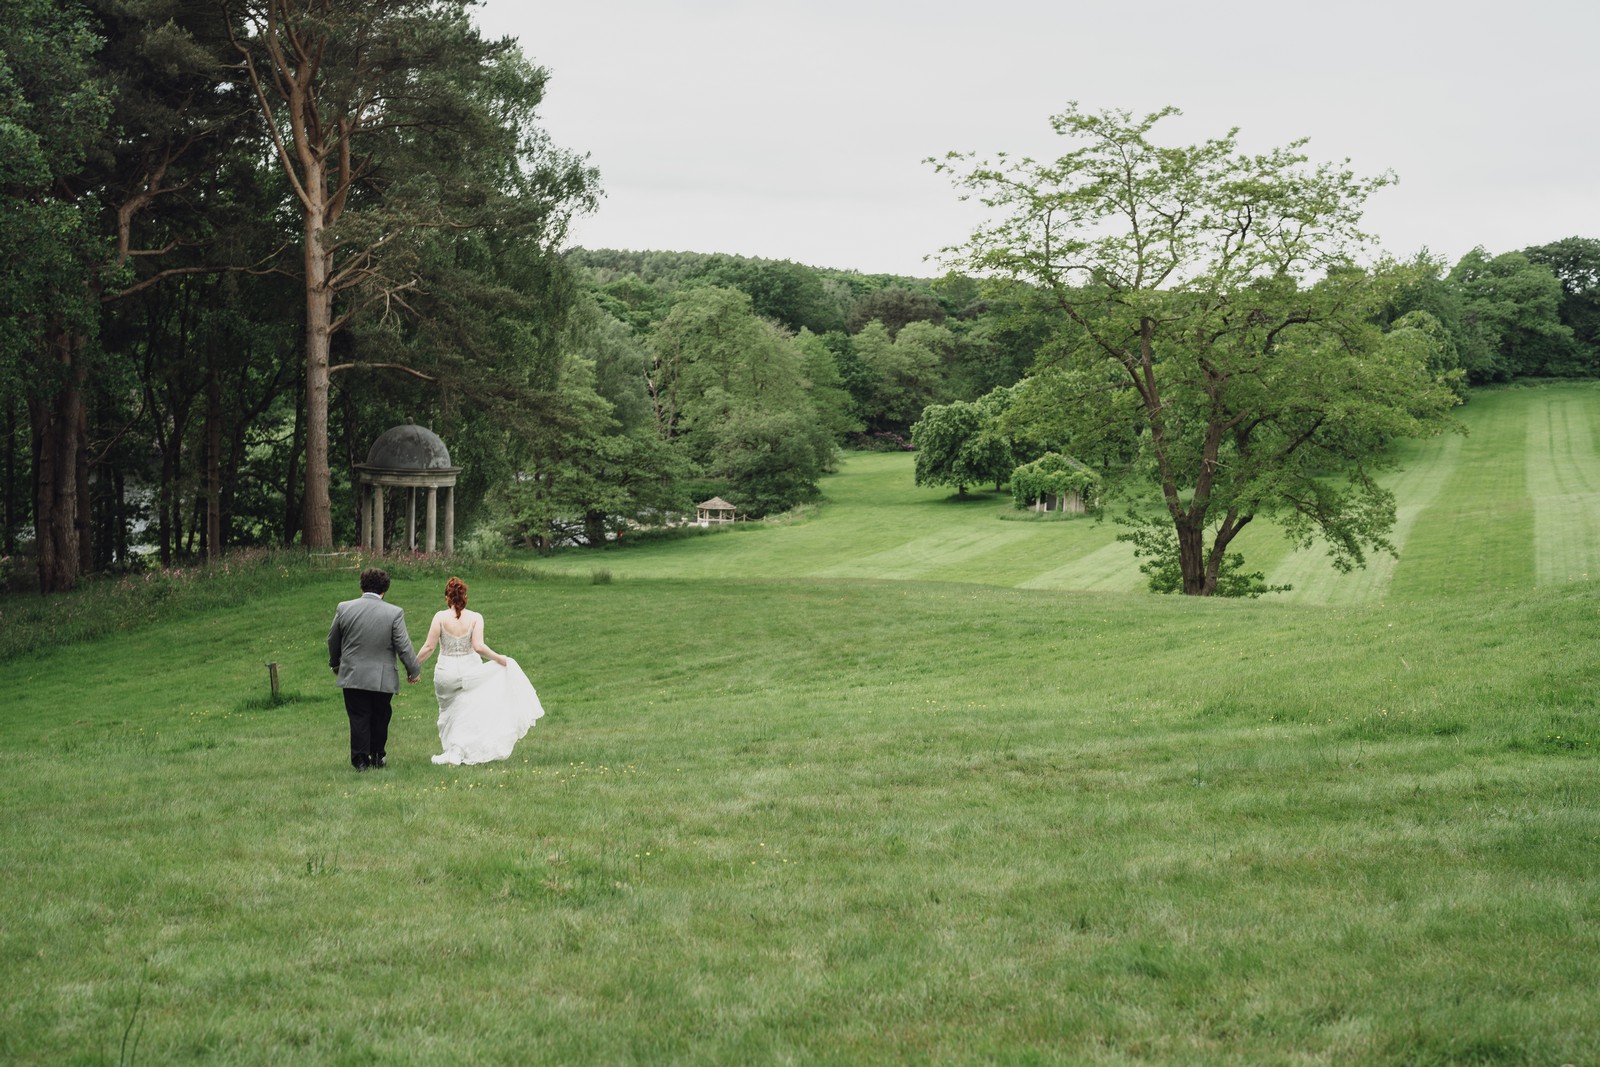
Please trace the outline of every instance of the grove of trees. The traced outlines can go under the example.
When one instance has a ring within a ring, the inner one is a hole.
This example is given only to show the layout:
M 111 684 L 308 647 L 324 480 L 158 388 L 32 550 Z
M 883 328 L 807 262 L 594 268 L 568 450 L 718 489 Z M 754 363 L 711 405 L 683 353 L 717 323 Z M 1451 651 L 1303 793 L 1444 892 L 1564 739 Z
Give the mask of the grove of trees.
M 25 0 L 0 26 L 0 173 L 8 270 L 0 350 L 0 404 L 6 413 L 4 555 L 30 549 L 41 590 L 67 589 L 83 574 L 139 565 L 147 548 L 164 561 L 219 553 L 225 546 L 277 542 L 326 547 L 350 537 L 349 470 L 378 431 L 406 417 L 442 425 L 455 444 L 502 462 L 477 464 L 469 498 L 521 457 L 513 429 L 555 405 L 568 320 L 584 298 L 559 256 L 570 215 L 594 205 L 598 175 L 585 161 L 551 146 L 534 121 L 547 79 L 511 40 L 485 40 L 470 22 L 467 0 L 228 0 Z
M 1182 150 L 1157 149 L 1148 136 L 1157 120 L 1065 113 L 1057 128 L 1079 145 L 1057 162 L 998 169 L 956 159 L 944 166 L 1011 214 L 962 249 L 958 270 L 933 279 L 878 275 L 722 254 L 565 248 L 571 217 L 596 207 L 600 177 L 587 159 L 551 144 L 537 119 L 550 79 L 513 41 L 483 38 L 460 0 L 16 0 L 0 33 L 0 581 L 55 592 L 87 576 L 215 557 L 230 548 L 281 544 L 324 550 L 356 539 L 353 471 L 378 433 L 407 419 L 432 427 L 465 469 L 457 503 L 464 528 L 538 547 L 603 543 L 720 494 L 754 517 L 813 501 L 840 448 L 917 448 L 917 480 L 957 489 L 1004 484 L 1018 466 L 1061 455 L 1092 470 L 1108 493 L 1156 475 L 1185 592 L 1227 589 L 1228 543 L 1257 515 L 1332 544 L 1337 566 L 1385 544 L 1386 499 L 1372 478 L 1394 438 L 1428 429 L 1471 383 L 1600 373 L 1600 241 L 1578 237 L 1513 252 L 1357 266 L 1355 216 L 1370 183 L 1302 161 L 1296 145 L 1263 160 L 1238 157 L 1229 138 Z M 1147 527 L 1139 548 L 1162 552 L 1163 529 Z M 1115 217 L 1137 222 L 1117 235 L 1101 231 Z M 1140 165 L 1113 173 L 1110 151 Z

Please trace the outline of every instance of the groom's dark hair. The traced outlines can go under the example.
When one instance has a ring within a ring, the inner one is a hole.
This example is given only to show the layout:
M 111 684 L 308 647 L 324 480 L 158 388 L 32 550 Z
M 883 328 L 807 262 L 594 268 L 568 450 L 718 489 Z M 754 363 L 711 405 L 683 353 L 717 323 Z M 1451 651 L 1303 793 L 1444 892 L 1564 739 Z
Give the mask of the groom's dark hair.
M 381 595 L 386 593 L 390 586 L 390 579 L 386 571 L 379 568 L 367 568 L 360 575 L 360 587 L 363 593 L 376 593 Z

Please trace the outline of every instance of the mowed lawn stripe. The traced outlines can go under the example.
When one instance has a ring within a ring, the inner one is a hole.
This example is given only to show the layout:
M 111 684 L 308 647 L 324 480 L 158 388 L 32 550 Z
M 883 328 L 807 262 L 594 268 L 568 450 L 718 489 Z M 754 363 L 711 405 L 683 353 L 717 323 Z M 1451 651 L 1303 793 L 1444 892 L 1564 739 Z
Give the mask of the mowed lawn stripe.
M 933 532 L 903 542 L 886 550 L 859 557 L 810 572 L 813 576 L 921 579 L 938 570 L 965 574 L 970 561 L 985 559 L 1016 539 L 1028 537 L 1028 531 L 1008 529 L 1004 524 L 995 522 L 986 527 L 954 528 L 944 524 Z
M 1126 592 L 1143 591 L 1146 587 L 1147 577 L 1140 572 L 1130 544 L 1114 541 L 1114 534 L 1108 537 L 1109 543 L 1019 584 L 1020 588 L 1109 592 Z
M 1344 575 L 1333 568 L 1327 558 L 1325 545 L 1319 543 L 1308 549 L 1291 551 L 1266 573 L 1269 584 L 1292 586 L 1282 598 L 1308 604 L 1351 605 L 1377 601 L 1385 595 L 1392 581 L 1400 558 L 1385 552 L 1368 553 L 1365 567 Z M 1402 446 L 1402 469 L 1383 480 L 1385 485 L 1396 497 L 1396 523 L 1390 539 L 1402 557 L 1418 519 L 1436 501 L 1439 491 L 1455 473 L 1460 461 L 1464 437 L 1454 433 Z
M 1526 590 L 1534 584 L 1534 508 L 1527 487 L 1529 403 L 1522 389 L 1478 390 L 1459 416 L 1469 431 L 1455 464 L 1431 503 L 1416 517 L 1391 584 L 1392 595 L 1409 598 Z
M 1595 452 L 1593 426 L 1600 413 L 1600 387 L 1594 382 L 1539 390 L 1539 403 L 1531 405 L 1527 430 L 1526 475 L 1529 493 L 1534 502 L 1536 579 L 1539 584 L 1567 582 L 1600 575 L 1600 458 Z

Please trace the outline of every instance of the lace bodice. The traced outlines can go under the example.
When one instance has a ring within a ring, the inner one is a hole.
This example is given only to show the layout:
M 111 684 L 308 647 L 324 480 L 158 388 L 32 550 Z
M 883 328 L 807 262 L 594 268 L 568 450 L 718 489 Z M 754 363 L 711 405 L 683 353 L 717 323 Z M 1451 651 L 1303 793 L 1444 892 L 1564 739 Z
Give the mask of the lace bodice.
M 444 656 L 464 656 L 473 653 L 473 645 L 471 632 L 461 636 L 455 636 L 441 629 L 440 636 L 440 654 Z

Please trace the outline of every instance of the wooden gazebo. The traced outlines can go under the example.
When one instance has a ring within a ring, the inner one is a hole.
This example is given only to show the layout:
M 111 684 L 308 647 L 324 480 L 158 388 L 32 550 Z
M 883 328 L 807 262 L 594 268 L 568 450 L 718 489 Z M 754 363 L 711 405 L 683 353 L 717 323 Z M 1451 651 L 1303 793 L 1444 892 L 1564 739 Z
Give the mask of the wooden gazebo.
M 736 507 L 719 497 L 713 498 L 697 505 L 697 523 L 704 528 L 712 524 L 735 522 L 736 516 Z
M 443 441 L 428 428 L 407 424 L 386 430 L 372 445 L 366 463 L 354 467 L 360 484 L 360 526 L 362 546 L 379 552 L 402 545 L 386 545 L 384 526 L 384 489 L 407 491 L 407 517 L 404 547 L 414 551 L 417 547 L 417 516 L 420 491 L 425 491 L 425 552 L 436 552 L 438 528 L 437 516 L 440 490 L 444 497 L 443 551 L 452 554 L 454 537 L 454 486 L 462 468 L 451 465 L 450 455 Z

